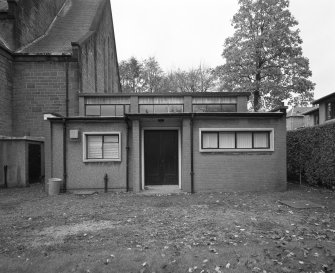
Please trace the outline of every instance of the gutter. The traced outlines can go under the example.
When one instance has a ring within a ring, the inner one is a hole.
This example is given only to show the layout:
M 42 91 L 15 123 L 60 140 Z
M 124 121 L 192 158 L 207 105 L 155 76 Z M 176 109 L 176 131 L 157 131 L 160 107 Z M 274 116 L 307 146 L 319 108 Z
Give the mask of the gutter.
M 65 84 L 66 88 L 65 101 L 65 112 L 66 114 L 64 118 L 62 118 L 63 126 L 63 185 L 62 192 L 65 193 L 67 189 L 67 145 L 66 141 L 67 135 L 67 119 L 69 115 L 69 64 L 67 61 L 65 64 Z
M 129 153 L 130 149 L 129 144 L 129 136 L 130 126 L 129 121 L 126 117 L 127 128 L 126 133 L 126 191 L 129 192 Z

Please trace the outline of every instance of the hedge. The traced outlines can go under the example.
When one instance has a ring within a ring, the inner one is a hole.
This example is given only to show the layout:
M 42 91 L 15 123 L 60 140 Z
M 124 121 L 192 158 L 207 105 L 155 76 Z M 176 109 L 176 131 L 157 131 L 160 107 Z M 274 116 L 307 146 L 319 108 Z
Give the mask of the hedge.
M 335 122 L 323 125 L 305 128 L 287 132 L 287 147 L 288 179 L 299 180 L 301 175 L 302 180 L 306 182 L 310 185 L 314 185 L 323 186 L 335 189 Z

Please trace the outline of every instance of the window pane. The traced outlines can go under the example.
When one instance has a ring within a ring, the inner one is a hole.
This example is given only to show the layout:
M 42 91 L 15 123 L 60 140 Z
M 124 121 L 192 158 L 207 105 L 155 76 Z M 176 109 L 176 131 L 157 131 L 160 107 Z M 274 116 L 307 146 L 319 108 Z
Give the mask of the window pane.
M 153 113 L 153 105 L 139 105 L 139 112 L 142 113 Z
M 103 144 L 103 150 L 104 158 L 107 159 L 115 159 L 119 158 L 119 143 L 114 143 L 108 142 Z
M 232 148 L 234 149 L 235 147 L 235 132 L 220 132 L 219 137 L 219 148 L 227 149 Z
M 168 113 L 168 105 L 154 105 L 154 113 Z
M 214 133 L 203 133 L 202 136 L 202 148 L 207 149 L 214 148 L 218 148 L 218 135 L 215 131 Z
M 130 113 L 130 105 L 124 105 L 125 107 L 125 113 Z
M 115 116 L 115 105 L 101 105 L 101 116 Z
M 326 104 L 326 118 L 327 120 L 331 119 L 331 103 L 330 102 Z
M 206 112 L 206 105 L 193 105 L 193 112 Z
M 123 116 L 124 114 L 124 106 L 122 105 L 116 105 L 116 116 Z
M 243 149 L 248 148 L 252 148 L 252 133 L 250 132 L 237 132 L 237 148 Z
M 169 113 L 182 113 L 183 111 L 183 105 L 169 105 Z
M 207 112 L 221 112 L 222 110 L 222 108 L 220 104 L 216 105 L 215 104 L 213 105 L 207 105 Z
M 237 111 L 236 106 L 237 105 L 233 104 L 231 105 L 222 105 L 222 112 L 235 112 Z
M 100 116 L 100 105 L 86 105 L 86 116 Z
M 87 136 L 87 158 L 89 159 L 102 158 L 102 136 Z
M 119 141 L 119 136 L 117 135 L 108 135 L 104 136 L 104 142 L 107 143 L 118 143 Z
M 267 132 L 255 132 L 254 135 L 254 148 L 269 148 L 269 133 Z

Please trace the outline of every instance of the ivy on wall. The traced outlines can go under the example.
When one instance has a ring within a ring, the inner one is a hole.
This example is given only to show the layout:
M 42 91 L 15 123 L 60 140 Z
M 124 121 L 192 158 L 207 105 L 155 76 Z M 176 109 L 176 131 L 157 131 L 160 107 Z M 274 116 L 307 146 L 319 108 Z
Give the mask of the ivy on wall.
M 288 179 L 298 180 L 301 179 L 311 185 L 317 185 L 331 188 L 335 188 L 335 123 L 331 123 L 318 126 L 310 127 L 287 132 L 287 147 Z

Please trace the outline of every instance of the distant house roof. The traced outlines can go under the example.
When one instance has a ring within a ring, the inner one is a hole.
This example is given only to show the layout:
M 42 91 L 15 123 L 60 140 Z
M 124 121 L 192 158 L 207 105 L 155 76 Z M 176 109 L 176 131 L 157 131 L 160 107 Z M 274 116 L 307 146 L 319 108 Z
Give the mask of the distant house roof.
M 0 12 L 7 11 L 8 9 L 8 5 L 7 0 L 0 0 Z
M 314 108 L 312 107 L 294 107 L 287 112 L 287 117 L 298 116 L 303 116 L 303 112 L 304 114 L 305 112 L 310 110 Z
M 307 111 L 301 114 L 305 115 L 308 115 L 313 113 L 319 111 L 319 107 L 313 107 L 312 109 Z
M 16 53 L 33 54 L 70 54 L 72 50 L 71 42 L 77 42 L 89 33 L 91 30 L 92 25 L 96 18 L 99 18 L 99 13 L 103 11 L 103 5 L 107 0 L 67 0 L 63 7 L 49 27 L 45 34 L 38 38 L 30 44 L 24 46 L 16 51 Z
M 328 95 L 318 99 L 312 102 L 313 105 L 320 103 L 320 102 L 333 96 L 335 97 L 335 92 L 333 93 L 332 93 Z

